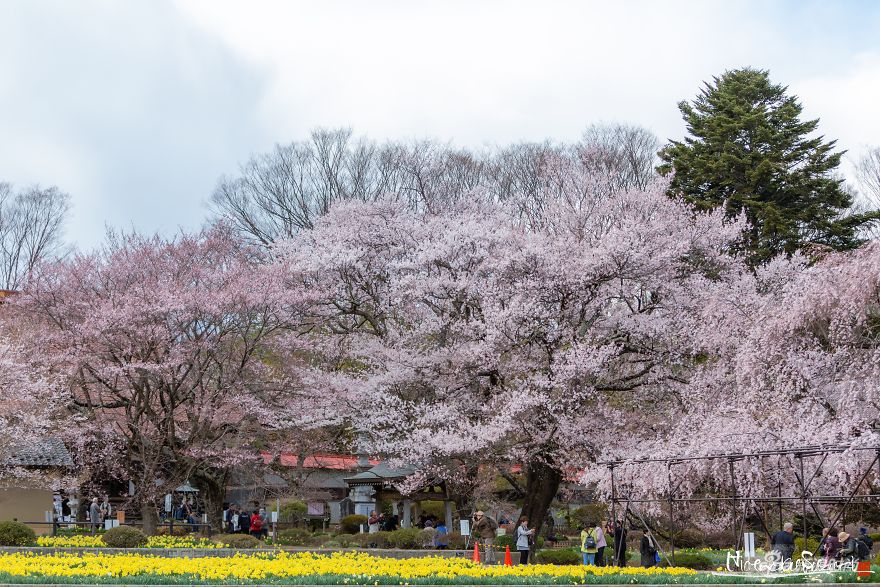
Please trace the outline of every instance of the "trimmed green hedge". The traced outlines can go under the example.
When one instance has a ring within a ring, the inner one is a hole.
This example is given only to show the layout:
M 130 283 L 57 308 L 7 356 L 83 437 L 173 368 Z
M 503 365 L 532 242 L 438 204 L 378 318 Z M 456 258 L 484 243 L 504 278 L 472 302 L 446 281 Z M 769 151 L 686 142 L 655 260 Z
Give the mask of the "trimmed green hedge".
M 343 532 L 350 534 L 359 533 L 362 525 L 366 524 L 368 520 L 367 516 L 355 514 L 343 517 L 340 522 L 340 525 Z
M 580 551 L 574 548 L 561 548 L 559 549 L 550 549 L 538 551 L 536 555 L 536 562 L 540 564 L 569 565 L 581 564 L 583 559 Z
M 690 553 L 681 553 L 677 552 L 672 559 L 673 566 L 678 567 L 683 567 L 698 570 L 711 570 L 715 569 L 717 565 L 708 557 L 700 554 Z M 659 566 L 668 566 L 664 557 Z
M 117 526 L 107 531 L 103 534 L 102 539 L 107 546 L 114 548 L 140 548 L 146 546 L 148 540 L 145 534 L 136 528 L 128 526 Z
M 258 539 L 247 534 L 228 534 L 217 537 L 217 540 L 229 548 L 240 549 L 252 549 L 259 548 L 262 544 Z
M 287 546 L 297 546 L 299 547 L 312 545 L 316 543 L 316 539 L 309 530 L 296 528 L 294 529 L 289 529 L 278 532 L 278 536 L 275 540 L 276 544 Z
M 4 521 L 0 523 L 0 546 L 9 546 L 16 547 L 31 546 L 36 544 L 36 536 L 33 530 L 24 524 L 16 521 Z

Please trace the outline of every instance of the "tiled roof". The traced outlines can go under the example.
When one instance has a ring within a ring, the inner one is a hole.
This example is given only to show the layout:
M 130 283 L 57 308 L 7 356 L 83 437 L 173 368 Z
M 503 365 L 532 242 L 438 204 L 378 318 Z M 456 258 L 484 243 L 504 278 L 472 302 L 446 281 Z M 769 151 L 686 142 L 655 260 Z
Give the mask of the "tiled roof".
M 303 468 L 308 469 L 324 469 L 348 471 L 353 471 L 359 468 L 358 462 L 359 458 L 354 455 L 340 455 L 321 454 L 306 456 L 303 460 Z M 298 455 L 289 453 L 282 453 L 279 457 L 279 464 L 284 467 L 297 467 Z M 265 451 L 262 455 L 264 463 L 268 464 L 272 462 L 273 456 Z M 370 458 L 368 462 L 370 466 L 377 465 L 379 461 Z
M 65 445 L 59 438 L 47 437 L 16 442 L 9 448 L 8 453 L 2 464 L 8 466 L 39 467 L 73 467 L 73 460 Z
M 410 468 L 391 468 L 385 463 L 380 463 L 366 471 L 344 479 L 349 486 L 356 485 L 369 485 L 400 480 L 416 472 Z

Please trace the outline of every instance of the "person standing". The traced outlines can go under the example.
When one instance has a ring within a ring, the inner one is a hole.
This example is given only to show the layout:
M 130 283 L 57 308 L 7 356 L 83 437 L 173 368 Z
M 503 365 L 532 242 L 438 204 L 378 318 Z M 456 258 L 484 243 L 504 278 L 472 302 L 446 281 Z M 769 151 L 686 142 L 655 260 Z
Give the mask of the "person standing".
M 595 524 L 591 522 L 584 527 L 580 535 L 581 550 L 584 565 L 595 565 L 595 559 L 598 548 L 596 529 Z
M 269 516 L 264 506 L 259 509 L 259 515 L 261 522 L 261 535 L 263 539 L 267 539 L 269 534 L 269 526 L 270 528 Z
M 380 517 L 376 510 L 372 510 L 368 518 L 368 533 L 373 534 L 379 532 L 380 524 Z
M 869 552 L 871 552 L 873 548 L 873 539 L 869 536 L 867 532 L 867 528 L 861 527 L 859 530 L 859 535 L 858 540 L 862 541 L 867 547 Z
M 242 507 L 238 519 L 238 532 L 244 534 L 250 534 L 250 522 L 251 518 L 247 511 L 245 507 Z
M 533 535 L 534 537 L 535 529 L 528 529 L 528 517 L 522 516 L 515 532 L 516 542 L 516 547 L 520 556 L 520 560 L 519 565 L 528 564 L 530 549 L 530 540 Z
M 100 517 L 102 523 L 111 518 L 112 511 L 112 507 L 109 501 L 109 497 L 105 495 L 102 502 L 100 505 Z
M 841 544 L 838 537 L 840 532 L 835 528 L 829 528 L 827 535 L 823 538 L 822 549 L 826 563 L 837 559 L 841 548 Z
M 855 559 L 859 561 L 867 561 L 870 557 L 870 551 L 865 543 L 856 539 L 846 532 L 841 532 L 838 536 L 841 546 L 840 555 L 841 559 Z
M 795 546 L 793 532 L 793 523 L 786 523 L 782 530 L 773 535 L 771 542 L 772 546 L 772 550 L 777 552 L 783 561 L 790 560 L 794 553 Z
M 92 498 L 90 507 L 89 508 L 89 519 L 91 526 L 91 533 L 96 534 L 100 521 L 100 508 L 97 498 Z
M 226 524 L 226 532 L 232 534 L 230 533 L 235 533 L 238 523 L 238 510 L 236 504 L 232 503 L 229 507 L 227 511 L 225 520 Z
M 262 538 L 262 519 L 260 515 L 258 510 L 254 510 L 251 516 L 250 521 L 249 531 L 250 535 L 258 539 Z
M 646 530 L 641 540 L 640 546 L 641 566 L 647 568 L 653 567 L 656 563 L 656 558 L 658 550 L 656 542 L 652 534 L 649 530 Z
M 603 520 L 597 528 L 597 533 L 599 537 L 597 541 L 598 551 L 597 549 L 595 565 L 597 566 L 605 566 L 604 554 L 607 546 L 607 538 L 604 530 L 608 527 L 608 521 Z
M 62 521 L 67 522 L 71 522 L 71 514 L 70 501 L 67 495 L 64 495 L 61 500 L 61 511 Z
M 444 521 L 440 520 L 436 527 L 436 531 L 434 536 L 434 540 L 435 546 L 438 550 L 443 550 L 447 549 L 448 545 L 448 530 L 446 526 Z
M 614 526 L 614 555 L 613 559 L 616 566 L 621 567 L 626 567 L 626 547 L 627 531 L 624 525 L 620 520 L 616 520 Z
M 494 542 L 498 526 L 494 519 L 485 515 L 483 511 L 477 511 L 473 517 L 474 523 L 472 532 L 475 537 L 484 548 L 484 562 L 487 564 L 494 564 L 495 560 L 494 546 Z

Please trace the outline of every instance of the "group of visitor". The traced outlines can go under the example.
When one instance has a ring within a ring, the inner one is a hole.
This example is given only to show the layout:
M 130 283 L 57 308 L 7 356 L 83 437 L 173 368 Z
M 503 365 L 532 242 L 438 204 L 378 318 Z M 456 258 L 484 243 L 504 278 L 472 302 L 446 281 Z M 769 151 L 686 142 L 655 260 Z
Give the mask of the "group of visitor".
M 184 495 L 180 499 L 178 503 L 172 505 L 171 516 L 174 521 L 188 524 L 194 527 L 197 525 L 202 513 L 198 504 L 193 497 Z
M 605 566 L 626 566 L 626 542 L 627 530 L 619 519 L 613 523 L 603 520 L 599 525 L 594 522 L 587 523 L 582 529 L 580 537 L 580 546 L 584 565 Z M 606 559 L 609 543 L 614 547 Z
M 822 531 L 818 552 L 824 556 L 826 562 L 837 560 L 852 560 L 865 561 L 870 560 L 873 547 L 873 541 L 868 534 L 865 527 L 860 528 L 858 538 L 845 531 L 825 527 Z M 774 534 L 771 540 L 771 547 L 780 560 L 789 560 L 793 558 L 795 549 L 793 523 L 786 523 L 781 531 Z
M 824 555 L 826 562 L 834 560 L 847 560 L 855 558 L 860 561 L 870 560 L 873 547 L 873 541 L 867 533 L 867 528 L 860 528 L 858 537 L 854 537 L 845 531 L 840 531 L 835 528 L 826 528 L 822 529 L 822 538 L 819 545 L 819 552 Z
M 105 495 L 99 502 L 99 497 L 94 497 L 89 500 L 89 505 L 84 510 L 83 514 L 93 534 L 99 529 L 105 526 L 105 520 L 110 519 L 113 509 L 109 501 L 109 497 Z M 73 500 L 67 495 L 63 493 L 56 493 L 53 497 L 54 518 L 56 522 L 63 523 L 72 523 L 77 521 L 77 514 L 76 512 L 79 507 L 80 501 L 74 498 Z
M 415 527 L 433 530 L 432 546 L 440 550 L 444 550 L 448 548 L 449 540 L 449 533 L 445 522 L 435 516 L 422 513 Z M 369 533 L 377 533 L 381 531 L 394 531 L 399 527 L 398 515 L 386 515 L 373 510 L 368 517 L 367 525 Z M 377 543 L 371 543 L 371 546 L 375 547 Z
M 226 532 L 232 534 L 248 534 L 258 539 L 263 539 L 268 537 L 270 522 L 265 508 L 261 507 L 249 511 L 246 507 L 240 507 L 236 504 L 231 504 L 224 513 L 224 523 Z
M 386 515 L 373 510 L 368 517 L 368 533 L 375 533 L 380 531 L 387 532 L 398 530 L 399 525 L 399 519 L 397 515 Z
M 104 496 L 103 500 L 99 503 L 98 498 L 94 496 L 91 500 L 91 503 L 89 507 L 88 514 L 89 521 L 92 534 L 96 534 L 97 530 L 105 525 L 105 520 L 110 519 L 112 511 L 112 507 L 107 496 Z

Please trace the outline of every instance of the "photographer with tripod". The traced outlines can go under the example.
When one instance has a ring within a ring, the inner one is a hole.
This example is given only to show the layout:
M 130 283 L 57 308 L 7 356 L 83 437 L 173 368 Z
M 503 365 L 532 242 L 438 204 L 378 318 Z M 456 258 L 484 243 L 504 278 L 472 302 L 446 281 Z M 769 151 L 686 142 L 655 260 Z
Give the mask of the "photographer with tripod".
M 472 534 L 477 542 L 483 547 L 484 551 L 483 562 L 487 564 L 495 564 L 494 543 L 497 531 L 498 525 L 496 521 L 490 517 L 486 516 L 483 511 L 477 511 L 473 516 L 473 523 Z

